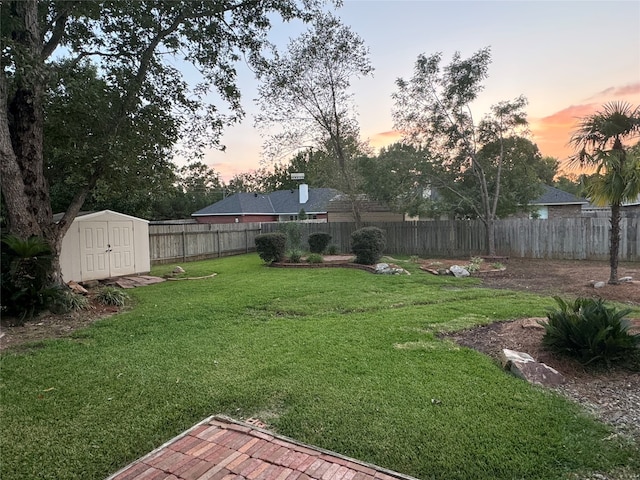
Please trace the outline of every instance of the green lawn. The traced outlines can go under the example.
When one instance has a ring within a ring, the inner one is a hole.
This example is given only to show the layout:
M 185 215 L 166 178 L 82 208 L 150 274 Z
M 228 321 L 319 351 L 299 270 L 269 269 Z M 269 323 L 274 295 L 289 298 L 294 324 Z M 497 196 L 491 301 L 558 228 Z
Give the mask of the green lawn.
M 615 437 L 608 428 L 589 418 L 576 406 L 555 395 L 506 374 L 486 356 L 438 339 L 435 333 L 524 316 L 542 316 L 553 299 L 526 294 L 477 288 L 475 281 L 437 277 L 415 271 L 412 276 L 379 276 L 352 269 L 274 269 L 263 266 L 256 254 L 183 265 L 191 277 L 219 273 L 214 278 L 157 284 L 132 291 L 135 307 L 65 338 L 2 354 L 0 368 L 0 476 L 3 480 L 35 478 L 76 479 L 103 478 L 208 416 L 220 413 L 239 419 L 258 416 L 283 435 L 423 479 L 575 478 L 570 474 L 614 471 L 624 466 L 640 472 L 640 451 Z M 163 274 L 174 266 L 163 266 L 152 273 Z

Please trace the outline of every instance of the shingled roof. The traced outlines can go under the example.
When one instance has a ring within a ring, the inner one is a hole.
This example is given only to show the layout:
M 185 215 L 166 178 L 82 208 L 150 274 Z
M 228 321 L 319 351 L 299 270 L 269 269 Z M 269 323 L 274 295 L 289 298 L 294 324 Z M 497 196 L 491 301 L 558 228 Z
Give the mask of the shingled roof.
M 531 201 L 530 204 L 535 205 L 559 205 L 582 204 L 588 204 L 587 200 L 576 196 L 572 194 L 556 188 L 545 185 L 542 195 L 535 200 Z
M 302 208 L 308 214 L 326 213 L 329 201 L 341 192 L 328 188 L 310 188 L 308 201 L 304 203 L 299 203 L 299 189 L 284 190 L 273 192 L 269 194 L 247 193 L 237 193 L 204 208 L 192 214 L 192 216 L 233 215 L 290 215 L 297 214 Z

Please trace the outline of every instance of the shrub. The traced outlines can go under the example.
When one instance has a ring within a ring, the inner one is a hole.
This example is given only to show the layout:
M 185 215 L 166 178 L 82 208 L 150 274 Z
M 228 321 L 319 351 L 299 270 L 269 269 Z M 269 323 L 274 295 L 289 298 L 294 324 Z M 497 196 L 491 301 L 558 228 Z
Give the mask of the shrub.
M 297 249 L 293 249 L 288 252 L 288 258 L 289 262 L 294 263 L 299 263 L 301 262 L 302 254 L 303 252 Z
M 43 238 L 34 236 L 25 239 L 12 235 L 7 235 L 2 240 L 1 279 L 1 289 L 2 313 L 16 317 L 19 324 L 32 317 L 38 312 L 48 307 L 56 293 L 56 289 L 50 281 L 48 276 L 52 263 L 51 251 L 49 245 Z
M 355 263 L 368 265 L 375 264 L 382 256 L 383 251 L 386 246 L 386 241 L 384 232 L 379 227 L 365 227 L 353 232 L 351 236 L 352 251 L 356 256 Z
M 321 254 L 317 253 L 312 253 L 308 255 L 307 260 L 308 263 L 317 264 L 325 262 Z
M 326 250 L 327 250 L 327 254 L 332 255 L 336 255 L 338 252 L 338 248 L 336 245 L 332 244 L 333 245 L 329 245 Z
M 257 251 L 261 259 L 268 264 L 279 261 L 284 257 L 287 239 L 285 234 L 278 232 L 274 233 L 267 233 L 256 236 L 255 241 Z
M 317 232 L 309 235 L 308 241 L 309 245 L 310 252 L 320 254 L 324 252 L 328 245 L 331 239 L 331 235 L 327 233 L 321 232 Z
M 549 309 L 546 322 L 540 322 L 545 329 L 543 340 L 543 345 L 554 352 L 576 357 L 580 362 L 586 364 L 599 360 L 609 361 L 618 359 L 640 346 L 640 335 L 633 335 L 628 332 L 630 324 L 624 317 L 632 310 L 628 309 L 618 310 L 612 307 L 607 307 L 602 299 L 577 298 L 573 303 L 565 301 L 558 297 L 554 298 L 560 309 Z
M 301 236 L 302 238 L 301 224 L 296 222 L 284 222 L 278 225 L 278 231 L 284 233 L 286 237 L 286 248 L 290 250 L 301 250 Z
M 118 306 L 121 307 L 125 305 L 126 301 L 130 299 L 129 295 L 125 291 L 120 288 L 112 286 L 106 286 L 99 289 L 96 294 L 96 300 L 100 303 L 104 305 Z
M 480 270 L 481 268 L 481 264 L 485 261 L 480 257 L 472 257 L 469 264 L 464 267 L 471 273 L 476 272 Z
M 53 297 L 49 309 L 55 313 L 65 313 L 73 311 L 83 310 L 89 308 L 89 299 L 81 294 L 78 294 L 66 287 L 62 286 L 56 289 L 56 293 Z

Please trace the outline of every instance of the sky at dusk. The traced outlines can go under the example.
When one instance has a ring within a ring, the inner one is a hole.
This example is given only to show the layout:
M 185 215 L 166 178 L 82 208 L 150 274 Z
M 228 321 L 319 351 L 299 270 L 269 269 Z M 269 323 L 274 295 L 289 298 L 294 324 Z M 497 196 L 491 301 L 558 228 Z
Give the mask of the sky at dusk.
M 393 129 L 391 94 L 396 91 L 395 80 L 399 77 L 410 79 L 417 55 L 442 52 L 444 66 L 458 50 L 464 59 L 485 46 L 491 47 L 492 59 L 484 90 L 472 107 L 475 118 L 480 118 L 492 104 L 524 95 L 528 100 L 528 112 L 532 139 L 543 154 L 564 160 L 571 152 L 567 143 L 578 118 L 593 113 L 607 101 L 621 100 L 640 106 L 640 1 L 433 1 L 347 0 L 335 13 L 362 38 L 370 50 L 370 60 L 375 69 L 373 77 L 353 81 L 352 87 L 363 139 L 368 139 L 376 149 L 400 139 Z M 222 139 L 226 152 L 208 151 L 203 159 L 227 181 L 234 175 L 260 167 L 262 139 L 253 125 L 257 82 L 248 68 L 239 66 L 239 82 L 247 115 L 242 124 L 228 128 Z M 275 25 L 270 39 L 281 48 L 305 29 L 301 24 Z

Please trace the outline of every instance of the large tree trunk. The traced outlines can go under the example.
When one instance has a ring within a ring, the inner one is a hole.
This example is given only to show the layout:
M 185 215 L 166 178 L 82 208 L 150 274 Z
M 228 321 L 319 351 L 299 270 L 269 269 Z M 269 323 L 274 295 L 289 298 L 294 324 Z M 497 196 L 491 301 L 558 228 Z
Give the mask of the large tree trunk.
M 611 221 L 610 238 L 610 277 L 608 283 L 611 284 L 618 284 L 618 263 L 620 239 L 620 229 L 621 211 L 619 202 L 611 205 L 611 216 L 610 223 Z

